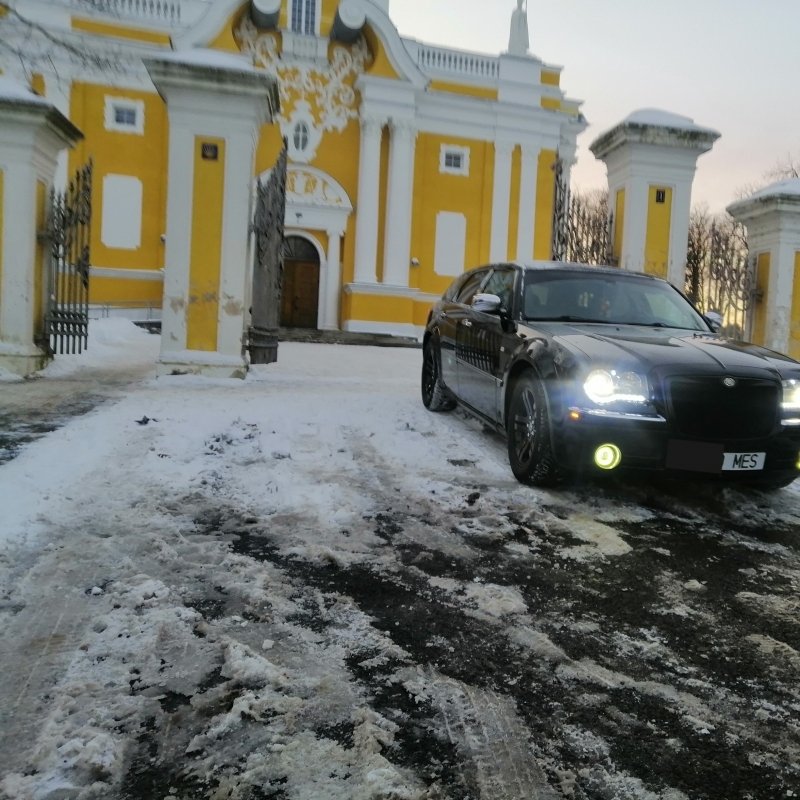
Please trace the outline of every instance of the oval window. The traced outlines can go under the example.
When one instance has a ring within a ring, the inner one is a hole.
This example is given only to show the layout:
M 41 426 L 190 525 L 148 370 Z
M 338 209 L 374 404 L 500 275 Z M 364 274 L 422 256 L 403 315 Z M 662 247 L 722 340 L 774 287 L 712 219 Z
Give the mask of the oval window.
M 304 122 L 300 122 L 294 127 L 293 142 L 295 151 L 302 152 L 307 149 L 309 142 L 309 130 L 308 125 Z

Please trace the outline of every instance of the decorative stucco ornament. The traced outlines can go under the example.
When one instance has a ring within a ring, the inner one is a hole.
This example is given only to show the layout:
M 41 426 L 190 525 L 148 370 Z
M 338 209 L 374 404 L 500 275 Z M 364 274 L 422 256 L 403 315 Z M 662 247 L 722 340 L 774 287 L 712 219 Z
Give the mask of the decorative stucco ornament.
M 293 167 L 288 171 L 286 189 L 288 202 L 300 205 L 314 205 L 322 207 L 348 208 L 349 203 L 339 187 L 335 186 L 325 174 L 311 168 L 303 167 Z
M 278 80 L 281 107 L 276 119 L 289 143 L 289 154 L 292 161 L 308 163 L 313 159 L 324 132 L 343 131 L 350 120 L 358 118 L 358 97 L 354 87 L 355 79 L 364 72 L 371 56 L 362 36 L 351 46 L 333 43 L 328 64 L 324 66 L 301 60 L 284 60 L 280 52 L 278 35 L 273 32 L 260 32 L 249 17 L 245 16 L 233 34 L 242 53 L 252 58 L 254 65 L 266 71 Z
M 508 53 L 512 55 L 525 56 L 528 54 L 530 43 L 527 13 L 527 0 L 517 0 L 517 7 L 512 14 Z

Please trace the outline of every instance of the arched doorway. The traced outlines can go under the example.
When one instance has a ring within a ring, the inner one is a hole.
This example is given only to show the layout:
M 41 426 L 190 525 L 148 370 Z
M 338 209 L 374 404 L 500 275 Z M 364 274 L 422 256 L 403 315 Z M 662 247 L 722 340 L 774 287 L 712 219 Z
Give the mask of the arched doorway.
M 320 257 L 316 248 L 309 240 L 296 236 L 290 236 L 285 239 L 283 253 L 283 280 L 281 306 L 281 327 L 292 328 L 306 328 L 317 329 L 318 323 L 320 268 Z

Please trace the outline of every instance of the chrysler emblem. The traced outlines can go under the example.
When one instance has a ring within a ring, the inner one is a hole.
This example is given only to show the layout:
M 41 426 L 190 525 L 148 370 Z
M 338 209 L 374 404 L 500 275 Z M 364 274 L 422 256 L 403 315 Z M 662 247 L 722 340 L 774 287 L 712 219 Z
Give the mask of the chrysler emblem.
M 734 378 L 730 377 L 726 377 L 723 381 L 724 386 L 728 388 L 734 388 L 736 385 L 736 381 Z

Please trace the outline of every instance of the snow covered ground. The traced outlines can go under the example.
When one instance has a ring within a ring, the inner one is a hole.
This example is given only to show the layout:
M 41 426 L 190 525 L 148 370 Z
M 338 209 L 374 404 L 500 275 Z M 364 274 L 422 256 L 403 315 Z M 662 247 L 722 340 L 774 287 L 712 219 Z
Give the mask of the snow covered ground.
M 93 323 L 91 347 L 83 356 L 61 357 L 36 382 L 0 382 L 0 408 L 9 424 L 28 406 L 88 395 L 96 407 L 21 447 L 0 469 L 0 793 L 6 800 L 291 798 L 295 800 L 609 798 L 662 800 L 800 797 L 800 495 L 794 487 L 773 496 L 687 487 L 588 485 L 550 492 L 520 486 L 509 471 L 503 441 L 460 413 L 432 415 L 420 405 L 419 350 L 281 343 L 278 364 L 254 369 L 245 381 L 153 376 L 159 340 L 121 320 Z

